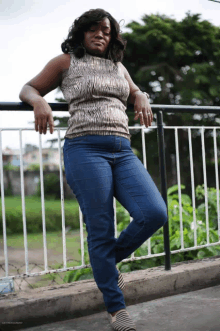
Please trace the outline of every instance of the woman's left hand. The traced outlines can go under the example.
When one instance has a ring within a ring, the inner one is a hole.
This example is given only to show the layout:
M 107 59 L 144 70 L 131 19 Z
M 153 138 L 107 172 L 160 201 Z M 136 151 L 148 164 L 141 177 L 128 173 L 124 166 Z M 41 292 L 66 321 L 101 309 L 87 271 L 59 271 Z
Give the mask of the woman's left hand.
M 138 94 L 135 99 L 134 108 L 135 114 L 134 120 L 140 119 L 140 124 L 143 125 L 145 124 L 146 127 L 151 126 L 151 124 L 153 120 L 153 114 L 151 109 L 150 104 L 146 95 L 142 94 Z

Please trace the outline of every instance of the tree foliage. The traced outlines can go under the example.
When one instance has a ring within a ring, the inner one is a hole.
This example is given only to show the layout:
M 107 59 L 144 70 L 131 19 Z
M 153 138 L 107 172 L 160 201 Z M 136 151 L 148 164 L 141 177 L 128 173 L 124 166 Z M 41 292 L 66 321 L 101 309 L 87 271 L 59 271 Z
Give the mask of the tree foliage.
M 201 14 L 192 14 L 188 12 L 183 20 L 179 22 L 164 15 L 146 15 L 142 17 L 143 24 L 133 21 L 125 27 L 131 28 L 131 32 L 124 33 L 123 37 L 128 41 L 124 60 L 124 64 L 136 84 L 140 89 L 149 93 L 153 104 L 182 105 L 220 106 L 220 34 L 220 28 L 212 25 L 209 21 L 199 19 Z M 219 114 L 201 114 L 183 113 L 178 114 L 170 113 L 164 113 L 163 120 L 167 126 L 208 126 L 219 125 Z M 190 172 L 189 161 L 188 134 L 186 130 L 178 130 L 179 150 L 181 158 L 182 180 L 187 183 L 187 177 Z M 203 179 L 203 171 L 201 159 L 201 135 L 199 130 L 192 130 L 194 164 L 196 169 L 195 174 L 196 185 L 200 184 Z M 146 144 L 148 159 L 148 168 L 152 174 L 158 159 L 157 137 L 153 130 L 146 135 Z M 173 164 L 170 157 L 176 154 L 173 131 L 167 130 L 165 134 L 166 158 L 167 173 L 171 175 Z M 205 130 L 205 136 L 206 158 L 210 160 L 214 156 L 213 139 L 211 130 Z M 137 133 L 132 136 L 132 145 L 141 152 L 141 134 Z M 129 115 L 129 124 L 134 126 L 133 115 Z M 219 132 L 217 130 L 217 140 L 220 144 Z M 187 193 L 189 193 L 189 185 L 187 185 Z M 210 171 L 214 172 L 214 165 Z M 209 185 L 214 185 L 213 180 Z
M 179 22 L 164 15 L 144 15 L 142 19 L 144 24 L 133 21 L 126 26 L 132 30 L 132 32 L 124 33 L 123 37 L 128 40 L 124 61 L 126 67 L 140 88 L 145 89 L 149 92 L 154 103 L 159 104 L 211 105 L 215 106 L 220 105 L 220 59 L 220 28 L 214 26 L 206 20 L 200 21 L 200 14 L 195 14 L 191 15 L 189 11 L 183 20 Z

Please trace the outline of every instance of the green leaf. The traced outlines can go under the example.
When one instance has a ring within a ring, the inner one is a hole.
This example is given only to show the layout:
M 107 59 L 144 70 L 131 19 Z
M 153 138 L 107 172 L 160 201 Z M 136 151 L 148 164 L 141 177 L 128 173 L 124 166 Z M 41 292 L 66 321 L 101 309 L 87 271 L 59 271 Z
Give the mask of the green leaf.
M 167 194 L 168 196 L 177 191 L 178 191 L 178 185 L 175 185 L 173 186 L 169 188 L 168 187 Z M 185 189 L 185 185 L 181 185 L 181 190 Z

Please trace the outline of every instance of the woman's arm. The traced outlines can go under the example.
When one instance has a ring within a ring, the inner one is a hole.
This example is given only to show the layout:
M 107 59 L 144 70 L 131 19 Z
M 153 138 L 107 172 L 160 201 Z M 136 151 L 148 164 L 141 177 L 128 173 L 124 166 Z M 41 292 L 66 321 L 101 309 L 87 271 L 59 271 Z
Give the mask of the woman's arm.
M 69 68 L 70 58 L 69 54 L 62 54 L 49 61 L 40 73 L 24 85 L 19 95 L 20 100 L 29 104 L 34 107 L 35 123 L 35 130 L 40 132 L 46 134 L 48 121 L 50 128 L 50 133 L 53 133 L 54 123 L 52 114 L 52 110 L 49 105 L 43 97 L 44 96 L 59 86 L 61 82 L 63 70 Z
M 146 127 L 151 126 L 151 122 L 153 121 L 153 114 L 147 97 L 138 87 L 133 81 L 130 76 L 127 70 L 121 62 L 120 63 L 121 67 L 125 77 L 129 84 L 130 90 L 130 94 L 128 99 L 128 103 L 130 103 L 134 104 L 135 115 L 134 120 L 138 120 L 138 116 L 140 119 L 140 123 L 141 125 L 145 124 Z
M 139 93 L 142 93 L 136 84 L 135 85 L 133 81 L 130 76 L 130 75 L 124 65 L 120 62 L 120 64 L 122 71 L 124 74 L 124 76 L 128 82 L 130 90 L 129 98 L 128 99 L 128 103 L 133 104 L 134 104 L 136 95 Z

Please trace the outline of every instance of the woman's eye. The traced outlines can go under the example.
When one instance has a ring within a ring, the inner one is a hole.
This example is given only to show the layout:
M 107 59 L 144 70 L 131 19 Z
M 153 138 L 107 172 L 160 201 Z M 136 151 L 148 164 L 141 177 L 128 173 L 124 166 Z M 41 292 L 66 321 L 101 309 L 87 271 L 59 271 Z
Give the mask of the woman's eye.
M 95 32 L 95 29 L 90 29 L 92 28 L 88 29 L 92 32 Z M 105 33 L 105 35 L 109 36 L 111 34 L 109 33 Z

